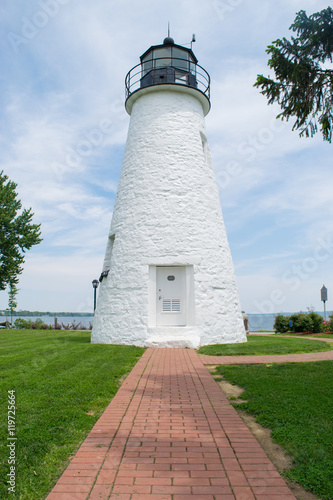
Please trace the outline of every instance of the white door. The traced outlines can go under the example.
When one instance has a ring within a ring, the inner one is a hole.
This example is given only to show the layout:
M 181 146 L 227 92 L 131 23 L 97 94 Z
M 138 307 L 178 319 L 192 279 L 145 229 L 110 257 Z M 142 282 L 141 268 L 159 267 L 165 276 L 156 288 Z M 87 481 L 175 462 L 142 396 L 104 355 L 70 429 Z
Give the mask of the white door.
M 174 267 L 156 267 L 157 277 L 156 281 L 157 285 L 156 292 L 157 290 L 157 325 L 161 326 L 165 325 L 170 326 L 186 326 L 186 276 L 185 267 L 174 266 Z

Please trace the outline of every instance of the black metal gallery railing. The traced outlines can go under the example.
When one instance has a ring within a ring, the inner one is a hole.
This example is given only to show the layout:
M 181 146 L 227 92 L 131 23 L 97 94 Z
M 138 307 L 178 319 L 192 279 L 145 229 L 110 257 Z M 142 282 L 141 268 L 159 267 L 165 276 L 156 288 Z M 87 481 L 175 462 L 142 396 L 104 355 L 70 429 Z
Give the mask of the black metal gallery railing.
M 125 81 L 125 86 L 126 100 L 133 93 L 142 88 L 162 84 L 168 84 L 183 85 L 197 89 L 210 99 L 210 76 L 201 66 L 191 61 L 185 59 L 171 58 L 157 58 L 144 61 L 131 69 L 126 76 Z

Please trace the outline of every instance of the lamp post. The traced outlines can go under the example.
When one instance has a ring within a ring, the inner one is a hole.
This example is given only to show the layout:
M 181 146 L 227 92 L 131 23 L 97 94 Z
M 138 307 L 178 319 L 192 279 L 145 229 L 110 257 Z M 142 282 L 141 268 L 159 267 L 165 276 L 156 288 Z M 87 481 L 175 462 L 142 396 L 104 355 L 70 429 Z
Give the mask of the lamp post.
M 95 278 L 92 282 L 92 284 L 94 291 L 94 313 L 96 309 L 96 292 L 99 285 L 99 281 L 96 279 Z
M 321 289 L 321 301 L 323 301 L 324 305 L 324 321 L 326 321 L 326 306 L 325 304 L 327 300 L 327 289 L 324 284 L 323 287 Z

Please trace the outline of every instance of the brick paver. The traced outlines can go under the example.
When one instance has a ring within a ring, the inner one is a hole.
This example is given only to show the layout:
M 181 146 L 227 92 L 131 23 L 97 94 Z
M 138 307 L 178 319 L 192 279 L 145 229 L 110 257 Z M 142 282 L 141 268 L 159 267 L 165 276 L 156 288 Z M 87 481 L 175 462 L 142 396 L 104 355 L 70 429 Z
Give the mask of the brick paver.
M 295 498 L 263 450 L 227 399 L 194 350 L 186 349 L 148 349 L 128 376 L 102 416 L 96 424 L 46 500 L 114 500 L 190 500 L 239 500 L 272 498 L 286 500 Z

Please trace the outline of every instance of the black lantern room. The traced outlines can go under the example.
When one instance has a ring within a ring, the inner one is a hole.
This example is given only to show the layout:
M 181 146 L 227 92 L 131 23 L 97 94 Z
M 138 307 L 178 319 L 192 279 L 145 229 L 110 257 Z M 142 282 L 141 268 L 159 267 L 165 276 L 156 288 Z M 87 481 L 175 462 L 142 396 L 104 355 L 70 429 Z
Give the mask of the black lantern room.
M 168 36 L 161 45 L 152 46 L 140 57 L 141 63 L 130 70 L 126 77 L 126 99 L 136 92 L 151 87 L 158 85 L 181 85 L 196 90 L 205 95 L 208 101 L 209 106 L 210 92 L 210 79 L 209 75 L 202 67 L 197 64 L 198 60 L 191 49 L 175 44 L 173 39 Z
M 176 45 L 171 37 L 166 37 L 163 44 L 150 47 L 141 57 L 142 75 L 140 83 L 141 87 L 166 83 L 176 83 L 186 85 L 197 89 L 196 70 L 197 59 L 191 49 Z

